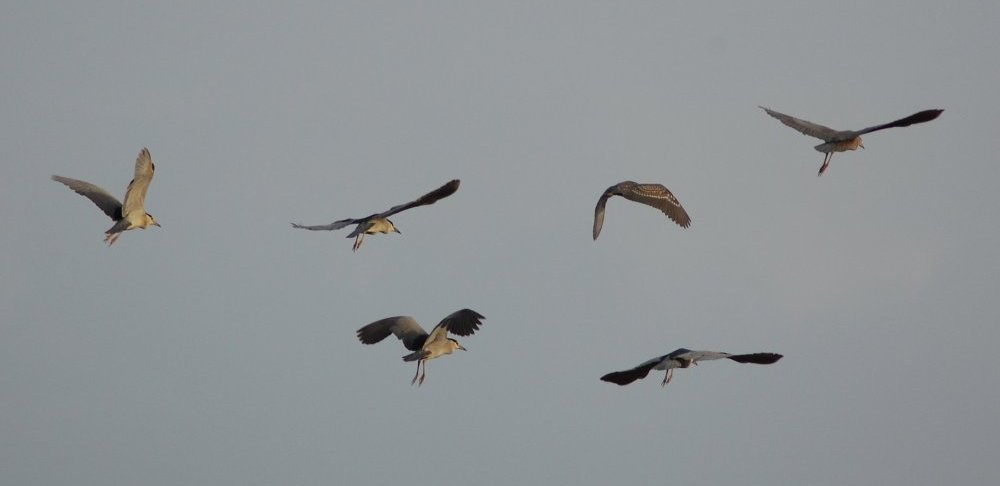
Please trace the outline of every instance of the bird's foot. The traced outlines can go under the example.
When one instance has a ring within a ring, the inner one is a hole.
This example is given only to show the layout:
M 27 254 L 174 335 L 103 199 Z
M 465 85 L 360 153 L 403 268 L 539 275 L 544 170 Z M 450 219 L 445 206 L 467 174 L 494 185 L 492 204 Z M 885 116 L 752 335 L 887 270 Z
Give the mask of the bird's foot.
M 672 369 L 668 370 L 662 383 L 661 384 L 662 387 L 665 387 L 672 379 Z
M 824 160 L 824 161 L 819 170 L 817 176 L 821 176 L 827 169 L 832 159 L 832 154 L 831 152 Z

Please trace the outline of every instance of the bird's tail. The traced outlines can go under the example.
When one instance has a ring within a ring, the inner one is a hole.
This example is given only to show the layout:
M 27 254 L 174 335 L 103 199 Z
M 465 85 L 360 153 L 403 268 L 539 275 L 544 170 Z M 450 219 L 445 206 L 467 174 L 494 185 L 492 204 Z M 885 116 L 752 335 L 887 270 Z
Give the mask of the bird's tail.
M 410 354 L 403 357 L 403 361 L 408 362 L 416 361 L 424 358 L 428 354 L 422 350 Z
M 767 364 L 771 364 L 776 362 L 783 357 L 783 355 L 772 353 L 751 353 L 753 354 L 732 355 L 727 358 L 740 363 Z

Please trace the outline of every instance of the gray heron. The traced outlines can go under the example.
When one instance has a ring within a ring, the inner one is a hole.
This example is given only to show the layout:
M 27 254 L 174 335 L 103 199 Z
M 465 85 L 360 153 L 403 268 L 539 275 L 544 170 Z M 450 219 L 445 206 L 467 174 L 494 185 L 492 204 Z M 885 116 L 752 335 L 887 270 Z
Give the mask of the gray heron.
M 54 175 L 50 178 L 65 185 L 75 192 L 89 199 L 100 209 L 116 223 L 105 232 L 105 242 L 110 246 L 116 241 L 122 232 L 137 228 L 145 229 L 150 226 L 161 226 L 144 208 L 144 201 L 155 170 L 155 166 L 147 148 L 142 148 L 136 160 L 134 170 L 134 177 L 127 187 L 123 203 L 102 188 L 85 181 Z
M 741 363 L 771 364 L 781 359 L 783 355 L 772 353 L 757 353 L 736 355 L 724 352 L 708 351 L 694 351 L 683 348 L 679 348 L 671 353 L 648 360 L 631 369 L 609 373 L 601 377 L 601 380 L 623 386 L 646 377 L 651 370 L 667 370 L 661 386 L 665 386 L 672 380 L 673 368 L 687 368 L 701 361 L 714 360 L 725 358 Z
M 629 200 L 643 204 L 658 209 L 682 228 L 690 227 L 691 219 L 675 196 L 664 186 L 660 184 L 642 184 L 631 181 L 624 181 L 608 188 L 603 192 L 598 201 L 595 210 L 593 230 L 593 240 L 597 239 L 603 226 L 606 203 L 613 196 L 621 196 Z
M 350 218 L 336 221 L 326 225 L 315 225 L 311 226 L 292 223 L 294 228 L 318 231 L 337 230 L 349 225 L 357 225 L 347 238 L 356 238 L 352 250 L 356 252 L 361 246 L 365 235 L 396 233 L 401 233 L 388 217 L 395 214 L 415 207 L 433 204 L 437 201 L 453 194 L 458 190 L 461 180 L 455 179 L 411 202 L 395 206 L 384 212 L 370 215 L 366 217 L 355 219 Z
M 447 336 L 449 332 L 459 336 L 468 336 L 474 334 L 482 323 L 484 316 L 470 309 L 462 309 L 447 316 L 438 323 L 429 334 L 421 327 L 413 317 L 407 316 L 390 317 L 376 321 L 357 330 L 357 336 L 363 344 L 376 344 L 392 334 L 402 341 L 405 348 L 413 352 L 401 358 L 407 362 L 417 361 L 417 371 L 411 383 L 421 385 L 425 377 L 427 360 L 450 354 L 457 350 L 466 350 L 458 341 Z
M 865 148 L 862 142 L 861 135 L 893 127 L 904 127 L 933 120 L 937 118 L 944 110 L 940 109 L 925 110 L 895 121 L 854 131 L 850 130 L 839 131 L 817 124 L 774 111 L 759 105 L 764 111 L 784 124 L 806 135 L 821 139 L 825 142 L 816 146 L 814 149 L 825 154 L 823 163 L 819 170 L 818 175 L 822 175 L 828 167 L 834 153 Z

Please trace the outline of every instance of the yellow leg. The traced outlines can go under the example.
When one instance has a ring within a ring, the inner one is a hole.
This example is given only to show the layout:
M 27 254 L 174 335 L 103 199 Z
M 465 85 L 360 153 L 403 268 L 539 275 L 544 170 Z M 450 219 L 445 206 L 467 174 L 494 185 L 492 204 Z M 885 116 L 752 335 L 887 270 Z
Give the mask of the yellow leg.
M 416 373 L 411 381 L 411 386 L 416 383 L 417 380 L 419 375 L 420 375 L 421 363 L 423 363 L 423 360 L 418 360 L 417 368 Z
M 819 168 L 818 176 L 821 176 L 827 169 L 829 165 L 831 160 L 832 160 L 833 152 L 830 152 L 825 155 L 824 161 L 820 169 Z

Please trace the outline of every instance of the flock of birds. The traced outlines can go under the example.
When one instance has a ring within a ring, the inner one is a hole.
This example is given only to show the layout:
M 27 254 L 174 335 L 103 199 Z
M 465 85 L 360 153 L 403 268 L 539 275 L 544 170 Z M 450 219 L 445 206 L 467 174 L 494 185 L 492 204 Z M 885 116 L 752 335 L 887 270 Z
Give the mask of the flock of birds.
M 410 315 L 385 318 L 364 326 L 357 331 L 357 337 L 363 344 L 375 344 L 394 334 L 411 353 L 402 358 L 407 362 L 417 361 L 417 369 L 411 384 L 422 385 L 426 374 L 426 361 L 466 349 L 457 341 L 447 335 L 470 336 L 477 331 L 486 317 L 470 309 L 463 309 L 446 316 L 428 333 Z M 110 247 L 124 231 L 161 225 L 145 210 L 145 197 L 155 171 L 155 166 L 148 150 L 143 147 L 137 158 L 132 179 L 121 202 L 101 187 L 85 181 L 54 175 L 52 179 L 65 185 L 75 192 L 89 199 L 115 222 L 106 232 L 104 240 Z M 817 175 L 822 175 L 828 168 L 834 153 L 863 148 L 861 136 L 872 132 L 895 127 L 903 127 L 936 119 L 944 111 L 940 109 L 925 110 L 895 121 L 858 130 L 836 130 L 760 106 L 769 115 L 801 133 L 824 141 L 814 148 L 825 156 Z M 623 386 L 646 377 L 651 370 L 666 370 L 661 386 L 670 383 L 675 368 L 687 368 L 701 361 L 727 359 L 740 363 L 773 364 L 783 357 L 775 353 L 732 354 L 714 351 L 696 351 L 680 348 L 667 354 L 650 359 L 630 369 L 608 373 L 601 380 Z M 603 226 L 607 201 L 615 195 L 658 209 L 682 228 L 690 227 L 691 219 L 677 198 L 663 185 L 625 181 L 606 188 L 596 204 L 593 227 L 593 239 L 597 240 Z M 292 223 L 294 228 L 318 231 L 331 231 L 355 224 L 354 230 L 346 237 L 354 238 L 353 251 L 360 250 L 365 235 L 401 233 L 388 217 L 415 207 L 430 205 L 457 192 L 461 181 L 455 179 L 412 201 L 366 217 L 342 219 L 329 224 L 311 226 Z

